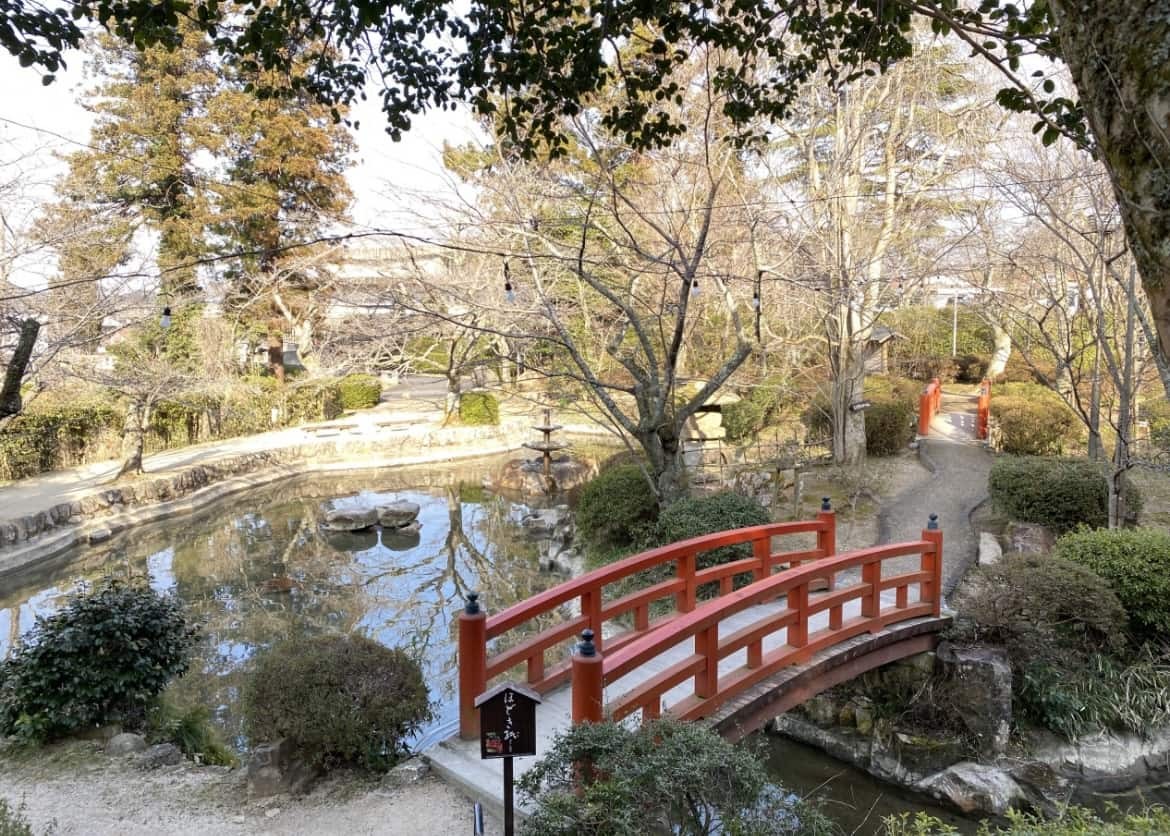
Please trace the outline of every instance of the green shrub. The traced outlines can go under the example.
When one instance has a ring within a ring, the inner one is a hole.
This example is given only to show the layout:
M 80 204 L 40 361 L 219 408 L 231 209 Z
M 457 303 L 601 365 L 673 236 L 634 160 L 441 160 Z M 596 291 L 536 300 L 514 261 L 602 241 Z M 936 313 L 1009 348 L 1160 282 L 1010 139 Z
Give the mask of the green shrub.
M 989 356 L 980 354 L 964 354 L 953 359 L 956 367 L 955 378 L 956 382 L 965 383 L 980 383 L 985 377 L 990 361 Z
M 1158 638 L 1170 633 L 1170 535 L 1163 531 L 1152 529 L 1082 530 L 1067 534 L 1058 540 L 1054 549 L 1054 555 L 1084 566 L 1103 578 L 1120 600 L 1128 614 L 1135 633 L 1141 637 Z
M 380 401 L 382 386 L 378 378 L 368 374 L 351 374 L 339 380 L 339 392 L 343 409 L 350 410 L 370 408 L 376 406 Z
M 217 729 L 212 725 L 210 712 L 204 705 L 183 709 L 177 708 L 164 694 L 147 710 L 145 734 L 151 743 L 173 743 L 185 754 L 205 764 L 232 766 L 238 765 L 238 759 L 223 741 Z
M 658 719 L 631 730 L 620 723 L 581 724 L 559 733 L 548 750 L 519 781 L 520 796 L 534 808 L 521 831 L 526 836 L 577 836 L 583 834 L 634 836 L 657 832 L 694 836 L 729 834 L 752 836 L 828 832 L 824 818 L 794 795 L 769 784 L 765 765 L 749 748 L 732 744 L 701 724 Z
M 341 415 L 343 411 L 339 384 L 336 379 L 324 378 L 285 384 L 283 393 L 285 418 L 287 423 L 294 424 L 326 420 L 330 420 Z
M 118 721 L 131 724 L 141 722 L 145 709 L 171 679 L 185 673 L 196 630 L 188 624 L 178 599 L 154 592 L 145 581 L 133 582 L 107 579 L 91 590 L 84 589 L 70 598 L 58 612 L 39 619 L 9 658 L 0 664 L 0 733 L 32 741 L 48 740 L 95 725 Z
M 1170 831 L 1170 810 L 1161 806 L 1153 806 L 1139 812 L 1111 809 L 1103 818 L 1093 811 L 1080 807 L 1066 806 L 1054 817 L 1050 818 L 1037 814 L 1008 810 L 1006 824 L 981 823 L 977 836 L 1162 836 Z M 935 817 L 921 812 L 915 814 L 903 813 L 885 817 L 881 836 L 960 836 L 957 829 Z
M 1010 456 L 997 459 L 991 468 L 988 485 L 990 496 L 996 508 L 1014 520 L 1048 526 L 1059 534 L 1083 524 L 1092 528 L 1099 528 L 1108 525 L 1108 488 L 1102 464 L 1080 459 Z M 1141 506 L 1140 493 L 1131 482 L 1125 488 L 1126 506 L 1136 512 Z
M 94 453 L 116 450 L 122 424 L 122 411 L 112 401 L 85 399 L 73 404 L 56 399 L 38 399 L 24 412 L 11 419 L 0 431 L 0 479 L 23 479 L 45 472 L 85 463 Z
M 998 423 L 1001 433 L 1003 452 L 1015 455 L 1058 455 L 1079 438 L 1081 426 L 1076 415 L 1052 390 L 1036 384 L 1015 383 L 993 387 L 989 413 Z
M 357 765 L 381 772 L 395 765 L 405 751 L 405 741 L 432 717 L 426 686 L 418 663 L 400 649 L 392 649 L 361 636 L 328 635 L 282 642 L 261 655 L 243 693 L 243 714 L 248 735 L 254 743 L 289 738 L 312 766 L 320 768 L 343 764 Z
M 1050 657 L 1054 653 L 1071 653 L 1082 659 L 1097 651 L 1121 652 L 1126 646 L 1127 614 L 1121 601 L 1110 590 L 1101 577 L 1078 563 L 1055 556 L 1031 554 L 1009 554 L 998 563 L 973 569 L 956 604 L 961 613 L 975 622 L 981 638 L 1004 646 L 1014 658 Z
M 866 453 L 875 456 L 891 456 L 905 450 L 916 435 L 916 417 L 918 409 L 917 404 L 902 400 L 872 401 L 865 414 Z
M 1124 661 L 1129 649 L 1127 611 L 1101 576 L 1078 563 L 1055 556 L 1023 554 L 1006 556 L 999 564 L 974 569 L 955 603 L 963 618 L 972 622 L 974 639 L 1000 644 L 1008 651 L 1013 670 L 1013 693 L 1019 714 L 1071 739 L 1103 728 L 1141 732 L 1147 727 L 1170 720 L 1170 667 L 1147 652 L 1136 660 Z
M 14 809 L 6 799 L 0 797 L 0 836 L 37 836 L 26 816 L 24 803 Z M 54 820 L 44 832 L 44 836 L 52 836 L 56 831 L 56 824 Z
M 1162 451 L 1170 450 L 1170 402 L 1160 399 L 1142 404 L 1141 409 L 1141 418 L 1149 423 L 1150 442 L 1153 446 Z
M 744 399 L 734 403 L 724 404 L 721 408 L 721 424 L 724 430 L 728 441 L 736 442 L 747 439 L 758 433 L 762 427 L 766 408 L 761 404 L 749 399 Z
M 499 425 L 499 402 L 492 394 L 485 392 L 468 392 L 461 396 L 459 402 L 459 413 L 460 421 L 467 425 Z
M 728 491 L 702 497 L 680 499 L 662 510 L 655 527 L 655 543 L 662 545 L 716 532 L 766 524 L 772 521 L 770 513 L 753 499 L 737 493 Z M 697 569 L 701 569 L 752 556 L 750 543 L 719 548 L 699 555 L 696 562 Z
M 643 467 L 636 464 L 623 464 L 603 471 L 582 488 L 575 514 L 576 527 L 587 546 L 595 550 L 610 547 L 627 547 L 644 540 L 648 529 L 658 517 L 658 500 L 649 483 Z

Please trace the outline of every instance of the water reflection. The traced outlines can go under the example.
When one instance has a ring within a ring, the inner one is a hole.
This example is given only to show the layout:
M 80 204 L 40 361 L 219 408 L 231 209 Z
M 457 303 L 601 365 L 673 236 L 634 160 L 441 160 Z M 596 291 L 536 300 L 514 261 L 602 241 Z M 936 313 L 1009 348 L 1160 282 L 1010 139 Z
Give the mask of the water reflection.
M 205 704 L 237 745 L 245 744 L 236 705 L 254 653 L 282 638 L 330 631 L 360 632 L 391 646 L 404 647 L 421 662 L 437 710 L 429 733 L 457 719 L 455 649 L 457 615 L 467 591 L 477 589 L 493 611 L 563 581 L 563 576 L 540 571 L 537 550 L 518 524 L 529 506 L 485 491 L 479 485 L 493 462 L 446 471 L 403 471 L 302 481 L 248 492 L 202 514 L 144 528 L 100 547 L 86 548 L 39 571 L 6 577 L 0 601 L 0 648 L 6 651 L 37 615 L 51 612 L 82 581 L 92 581 L 106 573 L 149 573 L 155 588 L 176 592 L 203 627 L 203 639 L 191 671 L 172 687 L 179 702 Z M 317 525 L 322 500 L 336 498 L 335 505 L 373 505 L 401 499 L 419 504 L 421 530 L 415 535 L 389 532 L 324 532 Z

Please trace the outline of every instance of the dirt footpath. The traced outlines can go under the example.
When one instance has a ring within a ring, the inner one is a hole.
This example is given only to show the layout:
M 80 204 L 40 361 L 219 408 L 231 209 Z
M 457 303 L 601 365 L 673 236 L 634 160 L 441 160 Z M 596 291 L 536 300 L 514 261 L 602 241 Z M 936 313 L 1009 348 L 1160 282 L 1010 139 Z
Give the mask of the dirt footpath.
M 303 799 L 279 798 L 248 800 L 242 770 L 184 764 L 143 772 L 131 760 L 106 756 L 96 743 L 70 742 L 27 754 L 0 754 L 0 795 L 17 808 L 22 802 L 38 836 L 56 820 L 56 834 L 94 836 L 234 836 L 238 834 L 269 834 L 273 836 L 375 836 L 417 836 L 472 833 L 472 802 L 433 775 L 399 788 L 352 775 L 325 780 Z M 501 834 L 502 826 L 488 819 L 486 833 Z

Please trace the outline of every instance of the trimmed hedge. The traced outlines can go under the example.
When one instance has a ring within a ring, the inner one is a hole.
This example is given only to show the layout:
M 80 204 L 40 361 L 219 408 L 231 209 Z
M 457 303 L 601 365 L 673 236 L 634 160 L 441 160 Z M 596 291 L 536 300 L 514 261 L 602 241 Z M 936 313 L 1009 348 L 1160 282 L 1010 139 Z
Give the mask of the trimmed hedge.
M 1094 572 L 1106 581 L 1127 611 L 1134 634 L 1144 638 L 1158 639 L 1170 634 L 1170 535 L 1163 531 L 1154 529 L 1082 530 L 1067 534 L 1058 540 L 1053 551 L 1054 556 L 1079 564 Z
M 89 457 L 98 453 L 116 454 L 123 421 L 121 410 L 112 402 L 60 404 L 47 408 L 35 406 L 11 419 L 0 432 L 0 479 L 12 480 L 30 477 L 40 473 L 85 463 Z
M 769 377 L 750 389 L 740 401 L 722 406 L 720 410 L 722 418 L 722 426 L 725 431 L 727 440 L 734 442 L 748 439 L 776 421 L 781 404 L 781 394 L 786 384 L 784 380 L 778 377 Z
M 922 385 L 916 381 L 898 377 L 873 375 L 866 378 L 864 397 L 872 403 L 865 413 L 866 453 L 876 456 L 894 455 L 904 450 L 916 434 L 916 417 Z M 813 404 L 801 415 L 810 437 L 824 437 L 832 432 L 828 393 L 823 390 L 814 399 Z
M 994 386 L 989 411 L 1000 427 L 1003 452 L 1014 455 L 1059 455 L 1080 436 L 1080 423 L 1075 413 L 1051 390 L 1038 384 L 1022 383 L 1011 383 Z
M 370 408 L 376 406 L 380 401 L 382 390 L 381 382 L 378 378 L 368 374 L 351 374 L 342 378 L 338 383 L 341 403 L 344 410 L 350 410 Z
M 253 743 L 289 738 L 310 764 L 320 769 L 348 763 L 383 772 L 397 763 L 406 752 L 405 741 L 433 716 L 419 664 L 400 649 L 392 649 L 362 636 L 327 635 L 281 642 L 260 656 L 256 669 L 244 688 L 243 707 L 246 729 Z
M 1108 524 L 1108 490 L 1103 465 L 1085 459 L 1010 456 L 997 459 L 990 470 L 989 493 L 996 508 L 1014 520 L 1048 526 L 1058 533 L 1067 532 L 1082 524 L 1092 528 L 1102 528 Z M 1127 507 L 1135 513 L 1141 508 L 1141 495 L 1131 481 L 1126 487 L 1125 498 Z
M 680 499 L 663 509 L 655 527 L 655 543 L 663 545 L 711 533 L 765 524 L 772 522 L 771 514 L 755 500 L 738 493 L 728 491 L 702 497 Z M 752 556 L 750 543 L 720 548 L 697 555 L 696 568 L 702 569 Z
M 594 549 L 631 546 L 644 540 L 648 531 L 658 516 L 659 507 L 657 497 L 648 481 L 642 466 L 635 464 L 624 464 L 604 470 L 582 488 L 575 513 L 575 522 L 578 530 L 587 546 Z
M 462 423 L 468 425 L 499 425 L 499 402 L 492 394 L 485 392 L 470 392 L 462 395 L 459 402 L 459 416 Z

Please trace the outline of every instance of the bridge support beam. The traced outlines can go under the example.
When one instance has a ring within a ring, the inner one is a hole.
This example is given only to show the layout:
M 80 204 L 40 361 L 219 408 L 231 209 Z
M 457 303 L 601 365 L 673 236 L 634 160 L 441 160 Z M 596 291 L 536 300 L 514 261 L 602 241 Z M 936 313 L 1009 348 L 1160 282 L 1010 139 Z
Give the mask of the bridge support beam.
M 465 606 L 459 615 L 458 624 L 459 710 L 460 737 L 465 740 L 478 739 L 480 734 L 478 709 L 474 706 L 476 698 L 486 690 L 486 627 L 487 615 L 478 605 L 478 592 L 468 592 Z

